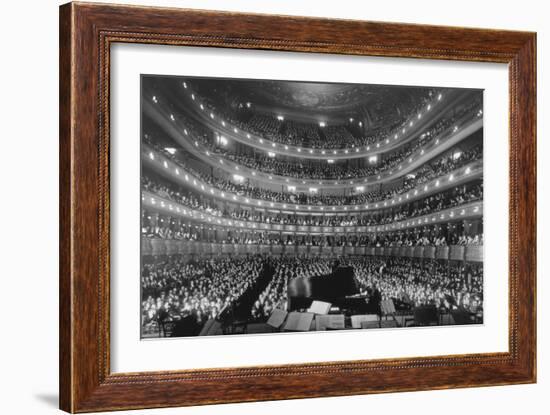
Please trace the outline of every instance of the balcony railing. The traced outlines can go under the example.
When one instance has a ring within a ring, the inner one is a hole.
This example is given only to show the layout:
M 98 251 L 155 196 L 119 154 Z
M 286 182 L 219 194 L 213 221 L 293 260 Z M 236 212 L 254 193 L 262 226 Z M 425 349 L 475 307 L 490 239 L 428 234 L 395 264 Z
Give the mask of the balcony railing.
M 160 124 L 165 130 L 180 146 L 211 166 L 221 169 L 230 174 L 238 174 L 251 179 L 284 186 L 293 186 L 297 188 L 307 188 L 321 185 L 325 188 L 340 188 L 344 186 L 352 187 L 360 185 L 369 185 L 383 183 L 393 179 L 399 178 L 417 168 L 424 163 L 447 150 L 483 127 L 483 119 L 476 115 L 475 111 L 471 114 L 466 115 L 453 126 L 443 131 L 426 144 L 404 158 L 401 163 L 371 176 L 345 179 L 313 179 L 289 177 L 261 171 L 241 165 L 222 155 L 214 153 L 211 149 L 203 145 L 197 137 L 193 137 L 192 131 L 181 124 L 160 105 L 146 100 L 143 104 L 143 110 Z
M 196 255 L 207 256 L 268 254 L 272 255 L 299 256 L 305 255 L 314 256 L 369 256 L 402 257 L 425 259 L 454 260 L 458 261 L 483 262 L 483 246 L 442 246 L 390 247 L 346 246 L 339 246 L 335 247 L 325 246 L 283 245 L 253 244 L 229 244 L 161 239 L 142 238 L 141 249 L 142 255 Z
M 475 161 L 422 184 L 406 192 L 383 200 L 370 202 L 362 204 L 336 205 L 300 204 L 288 202 L 276 202 L 248 197 L 227 192 L 207 183 L 198 177 L 187 171 L 180 165 L 168 157 L 152 150 L 150 146 L 142 145 L 142 160 L 145 164 L 174 182 L 183 186 L 189 187 L 198 193 L 227 202 L 251 207 L 284 211 L 300 212 L 310 214 L 339 213 L 352 213 L 398 206 L 466 182 L 483 177 L 483 164 L 481 160 Z
M 142 191 L 142 206 L 148 210 L 179 217 L 213 226 L 217 228 L 227 228 L 251 231 L 260 231 L 315 234 L 331 234 L 336 235 L 340 234 L 386 232 L 384 231 L 400 230 L 430 225 L 457 220 L 476 218 L 481 217 L 483 213 L 483 202 L 479 201 L 465 204 L 433 213 L 382 225 L 368 226 L 357 225 L 353 226 L 324 226 L 304 225 L 276 224 L 241 220 L 217 216 L 204 211 L 183 206 L 176 202 L 162 197 L 153 193 Z

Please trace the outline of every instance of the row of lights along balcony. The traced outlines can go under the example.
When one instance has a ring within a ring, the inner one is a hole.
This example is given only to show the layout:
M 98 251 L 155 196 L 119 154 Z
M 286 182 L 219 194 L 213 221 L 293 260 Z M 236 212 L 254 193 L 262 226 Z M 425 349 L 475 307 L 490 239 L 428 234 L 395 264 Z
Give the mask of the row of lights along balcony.
M 475 173 L 481 172 L 482 168 L 481 163 L 472 162 L 469 166 L 462 167 L 407 192 L 395 198 L 373 203 L 357 205 L 309 205 L 286 203 L 264 201 L 236 195 L 228 193 L 206 184 L 192 174 L 188 172 L 182 167 L 178 166 L 172 161 L 149 150 L 148 157 L 151 161 L 158 161 L 164 169 L 169 171 L 184 180 L 185 182 L 190 183 L 197 189 L 207 194 L 226 200 L 238 203 L 243 203 L 250 206 L 258 206 L 266 208 L 274 208 L 288 210 L 293 210 L 330 212 L 355 211 L 381 208 L 404 203 L 441 186 L 446 182 L 454 182 L 458 177 L 471 175 L 475 167 Z
M 459 125 L 464 126 L 467 122 L 471 120 L 470 114 L 466 114 L 462 120 L 453 126 L 441 132 L 438 138 L 433 141 L 428 142 L 424 147 L 420 148 L 414 153 L 408 156 L 404 162 L 386 172 L 376 175 L 368 177 L 361 177 L 350 180 L 329 180 L 305 179 L 294 181 L 298 179 L 257 171 L 250 168 L 238 165 L 238 164 L 214 154 L 192 137 L 192 132 L 183 126 L 182 130 L 184 135 L 190 138 L 194 145 L 194 151 L 206 158 L 213 158 L 218 157 L 217 161 L 221 167 L 228 172 L 232 169 L 238 172 L 248 174 L 257 179 L 267 179 L 271 181 L 275 180 L 286 185 L 295 187 L 308 184 L 312 185 L 337 186 L 347 185 L 352 186 L 361 183 L 375 183 L 392 179 L 394 174 L 396 178 L 405 166 L 410 165 L 415 161 L 424 156 L 427 151 L 436 149 L 438 145 L 450 140 L 459 129 Z M 171 113 L 169 117 L 172 122 L 176 123 L 177 119 Z M 481 109 L 476 114 L 479 119 L 483 113 Z M 158 104 L 158 100 L 154 95 L 153 101 Z M 442 136 L 449 133 L 446 137 Z M 332 159 L 327 161 L 331 163 Z
M 159 207 L 168 213 L 177 214 L 184 217 L 209 224 L 254 230 L 271 230 L 276 232 L 292 228 L 298 231 L 314 228 L 323 233 L 330 232 L 335 233 L 344 231 L 349 232 L 378 232 L 405 229 L 414 227 L 479 216 L 482 212 L 483 201 L 470 203 L 464 206 L 446 209 L 436 213 L 432 213 L 415 218 L 395 222 L 390 224 L 370 226 L 360 225 L 328 226 L 300 225 L 282 225 L 222 218 L 189 208 L 182 206 L 175 202 L 168 201 L 158 196 L 142 195 L 142 202 L 149 204 L 153 207 Z M 328 229 L 336 229 L 331 231 Z
M 183 87 L 192 101 L 196 103 L 198 109 L 207 113 L 210 119 L 219 121 L 220 125 L 237 135 L 241 135 L 251 141 L 255 141 L 260 144 L 268 143 L 273 148 L 280 148 L 297 155 L 303 153 L 321 155 L 321 156 L 330 155 L 334 156 L 361 152 L 362 147 L 354 147 L 337 150 L 329 150 L 323 149 L 298 147 L 285 144 L 277 143 L 262 137 L 257 137 L 232 125 L 216 115 L 214 109 L 210 108 L 201 100 L 197 96 L 185 82 L 181 82 Z M 389 134 L 388 137 L 370 145 L 363 147 L 363 151 L 370 152 L 371 148 L 375 151 L 383 151 L 385 147 L 389 147 L 392 143 L 391 136 L 395 140 L 406 138 L 406 133 L 408 129 L 413 127 L 415 123 L 428 113 L 439 103 L 443 100 L 443 94 L 439 93 L 436 98 L 421 111 L 409 118 L 400 129 Z M 326 127 L 327 123 L 322 121 L 318 123 L 321 128 Z M 276 118 L 284 122 L 284 117 L 280 115 Z M 353 117 L 349 120 L 353 123 Z M 249 107 L 252 104 L 246 103 Z M 153 97 L 155 102 L 157 97 Z

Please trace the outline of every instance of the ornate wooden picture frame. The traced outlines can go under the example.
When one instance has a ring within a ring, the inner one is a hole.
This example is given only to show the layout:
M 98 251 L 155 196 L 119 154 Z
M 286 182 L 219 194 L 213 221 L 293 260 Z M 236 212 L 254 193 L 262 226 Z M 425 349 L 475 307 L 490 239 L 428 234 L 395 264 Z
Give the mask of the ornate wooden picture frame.
M 83 412 L 329 396 L 527 383 L 536 382 L 536 37 L 534 33 L 493 30 L 279 16 L 99 4 L 71 3 L 60 7 L 60 408 L 69 412 Z M 509 159 L 510 171 L 509 204 L 510 208 L 509 265 L 509 352 L 413 358 L 292 364 L 273 366 L 135 373 L 112 373 L 110 369 L 110 163 L 110 47 L 116 43 L 131 43 L 337 54 L 505 63 L 509 65 Z

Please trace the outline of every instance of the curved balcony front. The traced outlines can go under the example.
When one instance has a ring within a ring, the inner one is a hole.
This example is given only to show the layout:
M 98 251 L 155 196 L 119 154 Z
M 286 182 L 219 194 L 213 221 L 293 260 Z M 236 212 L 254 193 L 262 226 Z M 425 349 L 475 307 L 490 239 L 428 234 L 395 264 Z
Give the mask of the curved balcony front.
M 143 110 L 160 126 L 164 129 L 169 136 L 183 148 L 202 161 L 212 166 L 223 170 L 229 174 L 237 174 L 250 179 L 282 186 L 291 186 L 299 190 L 322 185 L 324 189 L 340 189 L 344 186 L 353 187 L 360 185 L 374 185 L 384 183 L 402 177 L 433 158 L 441 154 L 479 130 L 483 128 L 483 119 L 478 116 L 466 120 L 443 131 L 429 142 L 404 159 L 401 163 L 376 175 L 340 180 L 325 180 L 288 177 L 265 172 L 240 165 L 221 155 L 214 153 L 208 148 L 202 145 L 200 141 L 192 136 L 192 132 L 183 126 L 162 111 L 159 106 L 147 101 L 143 101 Z
M 200 122 L 208 126 L 211 130 L 243 144 L 265 151 L 287 156 L 323 160 L 333 159 L 335 160 L 361 158 L 368 157 L 393 150 L 405 144 L 417 136 L 419 132 L 427 128 L 455 105 L 468 96 L 468 92 L 453 90 L 438 95 L 420 111 L 410 115 L 402 127 L 383 138 L 371 144 L 339 149 L 333 149 L 311 148 L 281 143 L 240 128 L 228 121 L 217 115 L 216 110 L 202 103 L 200 98 L 187 87 L 184 95 L 187 99 L 187 103 Z
M 348 205 L 326 205 L 287 203 L 256 199 L 245 196 L 228 193 L 205 182 L 198 177 L 186 171 L 184 167 L 176 163 L 168 157 L 152 150 L 150 146 L 142 145 L 142 162 L 147 166 L 178 184 L 189 187 L 202 194 L 227 202 L 256 208 L 260 207 L 272 210 L 296 212 L 302 212 L 306 214 L 343 213 L 350 213 L 396 206 L 411 202 L 415 200 L 482 177 L 483 173 L 483 163 L 480 159 L 424 183 L 404 193 L 382 200 L 362 204 Z
M 478 218 L 483 215 L 483 201 L 472 202 L 413 218 L 406 219 L 383 225 L 365 226 L 360 225 L 352 226 L 325 226 L 277 224 L 242 220 L 217 216 L 202 210 L 187 207 L 169 199 L 147 191 L 142 191 L 142 206 L 148 210 L 179 217 L 225 229 L 230 228 L 254 232 L 259 231 L 292 233 L 299 234 L 317 234 L 330 235 L 383 232 L 408 229 L 420 226 L 437 224 L 451 221 Z
M 375 256 L 416 258 L 478 262 L 483 262 L 483 245 L 464 246 L 460 245 L 442 246 L 389 247 L 357 246 L 319 246 L 260 244 L 230 244 L 150 238 L 143 237 L 141 244 L 143 255 L 210 255 L 214 256 L 225 255 L 247 255 L 264 254 L 294 256 L 318 256 L 322 257 L 345 256 Z

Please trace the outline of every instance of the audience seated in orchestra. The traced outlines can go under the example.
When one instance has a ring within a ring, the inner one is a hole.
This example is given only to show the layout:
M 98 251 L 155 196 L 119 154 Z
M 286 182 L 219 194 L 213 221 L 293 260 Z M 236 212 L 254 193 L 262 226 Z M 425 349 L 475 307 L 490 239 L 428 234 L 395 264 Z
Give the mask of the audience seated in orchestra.
M 222 310 L 238 300 L 259 277 L 263 262 L 261 256 L 192 260 L 187 262 L 180 256 L 151 258 L 142 265 L 141 277 L 142 287 L 142 325 L 152 331 L 158 330 L 159 320 L 177 320 L 191 316 L 203 325 L 207 319 L 219 317 Z M 382 299 L 391 299 L 398 304 L 407 304 L 410 308 L 429 305 L 448 311 L 459 308 L 475 314 L 483 308 L 483 274 L 481 265 L 456 263 L 449 264 L 445 261 L 429 260 L 422 261 L 412 258 L 362 257 L 339 258 L 340 264 L 353 267 L 356 281 L 362 294 L 374 288 L 380 292 Z M 288 283 L 296 278 L 307 278 L 330 274 L 335 258 L 288 258 L 282 257 L 269 259 L 275 270 L 271 279 L 252 304 L 250 315 L 254 320 L 265 321 L 275 308 L 286 309 Z

